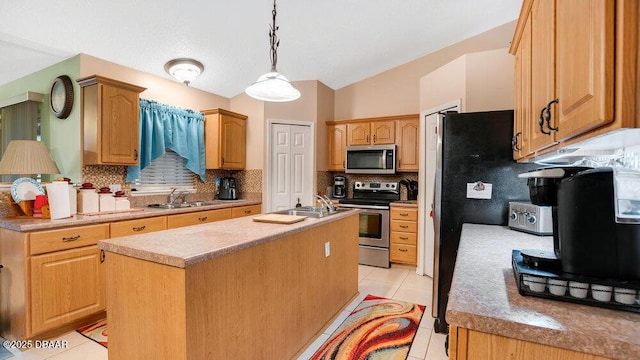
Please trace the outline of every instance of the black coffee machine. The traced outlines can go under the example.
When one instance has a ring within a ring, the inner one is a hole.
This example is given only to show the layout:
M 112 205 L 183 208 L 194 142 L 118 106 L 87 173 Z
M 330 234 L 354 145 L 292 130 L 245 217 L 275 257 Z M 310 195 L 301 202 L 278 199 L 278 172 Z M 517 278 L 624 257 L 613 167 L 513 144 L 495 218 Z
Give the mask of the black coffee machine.
M 343 176 L 335 176 L 334 178 L 333 193 L 333 197 L 336 198 L 345 198 L 346 196 L 346 178 Z
M 236 179 L 232 177 L 225 177 L 220 180 L 219 195 L 219 200 L 237 200 L 236 183 Z
M 555 167 L 533 171 L 519 176 L 527 177 L 531 200 L 535 205 L 552 206 L 554 249 L 555 254 L 532 254 L 531 258 L 538 256 L 545 259 L 531 259 L 526 261 L 543 264 L 548 269 L 556 268 L 565 273 L 620 280 L 640 280 L 640 267 L 637 262 L 640 257 L 640 193 L 634 194 L 632 190 L 640 187 L 640 173 L 628 170 L 615 170 L 611 168 L 565 167 Z M 529 255 L 523 250 L 523 259 Z

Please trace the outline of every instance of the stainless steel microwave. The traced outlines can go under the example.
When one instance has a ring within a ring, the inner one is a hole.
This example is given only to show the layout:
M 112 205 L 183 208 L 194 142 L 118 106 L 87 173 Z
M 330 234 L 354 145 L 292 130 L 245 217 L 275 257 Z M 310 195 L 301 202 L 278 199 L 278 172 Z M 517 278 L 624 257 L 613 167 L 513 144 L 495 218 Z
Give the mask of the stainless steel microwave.
M 346 153 L 345 172 L 353 174 L 395 174 L 396 170 L 396 145 L 373 145 L 369 146 L 365 145 L 363 146 L 346 146 Z

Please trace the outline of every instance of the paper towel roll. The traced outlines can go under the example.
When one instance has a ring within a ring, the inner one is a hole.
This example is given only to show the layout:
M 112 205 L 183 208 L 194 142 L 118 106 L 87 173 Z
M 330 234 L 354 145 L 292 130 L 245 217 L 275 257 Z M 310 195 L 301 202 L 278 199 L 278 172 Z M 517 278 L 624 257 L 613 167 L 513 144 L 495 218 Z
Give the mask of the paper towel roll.
M 69 187 L 67 181 L 55 181 L 51 183 L 46 185 L 47 192 L 51 215 L 51 219 L 67 218 L 71 216 L 70 210 L 69 195 Z

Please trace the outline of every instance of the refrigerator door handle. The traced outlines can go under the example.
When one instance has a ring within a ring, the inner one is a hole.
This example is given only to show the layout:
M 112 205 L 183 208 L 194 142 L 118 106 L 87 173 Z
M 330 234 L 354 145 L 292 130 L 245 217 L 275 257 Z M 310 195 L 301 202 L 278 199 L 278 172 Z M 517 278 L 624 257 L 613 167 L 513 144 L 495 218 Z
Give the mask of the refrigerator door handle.
M 440 274 L 439 270 L 440 262 L 440 228 L 442 181 L 442 136 L 443 122 L 445 115 L 441 113 L 438 113 L 437 118 L 437 123 L 436 127 L 437 131 L 436 152 L 436 159 L 434 199 L 433 198 L 432 208 L 434 232 L 434 268 L 433 272 L 432 299 L 432 316 L 437 319 L 438 316 L 438 311 L 439 287 L 438 283 L 440 279 Z

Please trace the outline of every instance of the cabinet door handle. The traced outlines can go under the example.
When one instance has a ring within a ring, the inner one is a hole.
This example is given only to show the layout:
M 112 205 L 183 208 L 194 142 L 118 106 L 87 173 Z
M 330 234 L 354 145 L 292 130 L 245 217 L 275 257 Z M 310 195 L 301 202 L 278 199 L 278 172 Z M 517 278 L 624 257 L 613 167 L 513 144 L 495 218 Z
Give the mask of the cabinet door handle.
M 374 133 L 373 138 L 373 143 L 376 143 L 377 139 L 377 137 Z
M 409 227 L 406 225 L 399 225 L 399 227 L 405 229 Z
M 408 237 L 406 237 L 400 236 L 399 239 L 404 240 L 408 240 Z
M 250 210 L 244 210 L 244 213 L 247 214 L 251 214 L 252 211 Z
M 221 157 L 221 166 L 223 166 L 225 161 L 224 162 L 224 157 Z
M 103 250 L 101 250 L 100 255 L 100 263 L 104 263 L 106 256 L 105 251 Z
M 133 227 L 132 230 L 135 231 L 143 231 L 146 227 L 146 225 L 142 225 L 144 226 Z
M 521 146 L 520 148 L 519 145 L 519 138 L 522 134 L 522 132 L 517 132 L 512 138 L 512 149 L 517 152 L 522 150 Z
M 198 217 L 198 220 L 201 221 L 206 221 L 208 218 L 208 216 L 204 216 L 202 217 Z
M 408 213 L 399 213 L 400 216 L 405 216 L 405 217 L 409 215 Z
M 547 128 L 548 128 L 552 131 L 556 132 L 558 131 L 558 127 L 552 127 L 550 122 L 551 118 L 551 105 L 559 103 L 559 99 L 555 99 L 548 103 L 548 104 L 545 110 L 545 119 L 547 124 Z
M 400 252 L 406 252 L 409 250 L 405 249 L 399 249 Z
M 345 167 L 345 162 L 343 159 L 342 166 L 344 169 Z
M 538 120 L 539 128 L 541 133 L 547 135 L 551 135 L 551 132 L 545 130 L 544 127 L 544 113 L 546 109 L 546 107 L 542 109 L 541 108 L 540 115 Z
M 134 160 L 138 160 L 138 153 L 137 149 L 134 149 Z
M 79 239 L 80 239 L 81 235 L 74 235 L 76 236 L 67 237 L 63 237 L 62 240 L 64 242 L 75 241 Z

